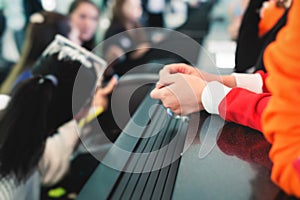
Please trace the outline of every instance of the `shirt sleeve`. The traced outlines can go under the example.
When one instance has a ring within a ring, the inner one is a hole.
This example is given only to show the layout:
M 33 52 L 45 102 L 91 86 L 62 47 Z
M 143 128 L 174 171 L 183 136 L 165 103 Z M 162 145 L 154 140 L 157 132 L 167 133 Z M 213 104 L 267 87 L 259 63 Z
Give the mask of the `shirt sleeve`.
M 70 164 L 70 158 L 77 143 L 79 136 L 77 130 L 77 125 L 74 119 L 61 127 L 58 131 L 58 133 L 47 139 L 45 149 L 41 160 L 39 164 L 39 169 L 41 176 L 43 185 L 53 185 L 59 181 L 60 181 L 67 172 L 69 168 Z
M 270 92 L 267 87 L 266 82 L 267 76 L 268 78 L 268 73 L 266 73 L 262 70 L 259 70 L 255 73 L 258 74 L 261 76 L 263 85 L 262 88 L 262 89 L 264 93 L 269 93 Z
M 236 87 L 238 87 L 243 88 L 256 93 L 262 93 L 263 91 L 263 80 L 261 75 L 257 73 L 255 74 L 236 73 L 235 73 L 231 74 L 235 77 L 236 83 Z
M 221 117 L 227 121 L 234 122 L 242 125 L 247 126 L 259 131 L 262 131 L 261 118 L 262 120 L 262 114 L 266 107 L 271 95 L 270 93 L 264 93 L 258 94 L 243 88 L 233 88 L 220 103 L 218 108 Z
M 212 81 L 207 84 L 202 93 L 202 94 L 201 98 L 204 109 L 208 112 L 212 114 L 216 114 L 219 115 L 219 112 L 218 107 L 220 103 L 230 91 L 232 89 L 216 81 Z
M 218 82 L 214 81 L 208 83 L 204 89 L 202 95 L 202 102 L 204 109 L 208 112 L 212 114 L 217 114 L 221 116 L 224 120 L 247 126 L 259 131 L 262 131 L 261 120 L 263 111 L 266 107 L 271 95 L 268 93 L 264 93 L 258 94 L 252 91 L 242 88 L 234 88 L 232 89 Z

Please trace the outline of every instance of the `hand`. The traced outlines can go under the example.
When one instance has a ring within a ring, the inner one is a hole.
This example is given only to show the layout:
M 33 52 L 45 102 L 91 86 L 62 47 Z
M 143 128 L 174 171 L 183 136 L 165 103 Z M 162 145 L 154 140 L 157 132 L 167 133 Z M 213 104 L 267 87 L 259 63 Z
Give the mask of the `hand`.
M 178 63 L 174 64 L 166 65 L 160 72 L 160 77 L 164 77 L 167 76 L 171 74 L 179 73 L 183 74 L 196 76 L 207 82 L 216 81 L 217 81 L 231 88 L 235 87 L 236 85 L 235 77 L 231 75 L 226 75 L 224 76 L 212 74 L 205 72 L 194 67 L 183 63 Z M 160 80 L 158 84 L 157 83 L 157 88 L 163 87 L 168 84 L 164 84 L 164 80 Z
M 102 88 L 98 88 L 94 96 L 92 104 L 95 107 L 103 107 L 104 109 L 107 108 L 108 103 L 107 100 L 107 95 L 109 95 L 113 90 L 117 84 L 118 80 L 116 77 L 113 77 L 109 82 L 106 87 Z
M 163 82 L 165 86 L 163 87 L 156 87 L 150 94 L 152 98 L 161 100 L 163 104 L 166 108 L 170 108 L 175 114 L 180 115 L 186 115 L 195 112 L 200 111 L 204 109 L 201 101 L 201 97 L 203 90 L 206 86 L 206 82 L 200 78 L 196 76 L 184 74 L 176 73 L 178 74 L 160 74 L 159 82 Z
M 183 63 L 177 63 L 173 64 L 170 64 L 165 66 L 160 72 L 161 75 L 166 74 L 171 74 L 180 73 L 189 75 L 200 76 L 201 72 L 201 71 L 194 67 Z
M 133 59 L 137 59 L 141 57 L 146 53 L 148 52 L 150 47 L 148 43 L 144 43 L 140 44 L 138 47 L 137 45 L 137 49 L 131 54 L 131 56 Z
M 107 51 L 105 55 L 105 59 L 106 59 L 108 63 L 110 63 L 117 59 L 118 59 L 124 56 L 125 52 L 119 47 L 115 45 L 112 45 Z

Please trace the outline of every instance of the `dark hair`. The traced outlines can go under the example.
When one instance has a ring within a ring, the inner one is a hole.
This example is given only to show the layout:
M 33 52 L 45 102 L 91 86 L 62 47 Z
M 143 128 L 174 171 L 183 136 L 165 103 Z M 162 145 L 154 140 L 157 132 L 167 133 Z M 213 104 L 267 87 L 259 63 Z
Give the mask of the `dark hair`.
M 90 4 L 95 7 L 98 11 L 100 14 L 100 11 L 98 7 L 93 1 L 89 0 L 74 0 L 70 6 L 69 10 L 69 14 L 72 14 L 82 3 L 86 3 Z
M 127 0 L 115 0 L 112 6 L 112 13 L 113 17 L 112 20 L 113 22 L 117 22 L 122 24 L 124 26 L 126 18 L 124 15 L 123 11 L 122 10 L 123 6 Z M 137 21 L 134 25 L 135 29 L 136 28 L 142 27 L 141 26 Z
M 98 13 L 100 13 L 100 9 L 99 8 L 93 1 L 89 0 L 74 0 L 70 6 L 68 14 L 70 15 L 79 7 L 80 7 L 81 4 L 86 3 L 91 5 L 97 9 Z M 91 38 L 92 39 L 88 41 L 84 41 L 82 45 L 85 48 L 89 50 L 92 50 L 95 46 L 96 45 L 95 36 Z
M 48 115 L 47 128 L 47 133 L 50 135 L 56 131 L 59 126 L 72 119 L 74 114 L 79 111 L 85 102 L 90 96 L 93 88 L 97 79 L 94 72 L 93 68 L 81 67 L 82 64 L 78 61 L 67 58 L 60 60 L 58 58 L 59 53 L 55 53 L 55 54 L 43 56 L 38 60 L 33 68 L 32 73 L 37 76 L 38 75 L 44 76 L 48 74 L 52 74 L 58 78 L 59 86 L 55 90 L 49 106 L 50 108 Z M 80 78 L 81 81 L 83 79 L 81 87 L 83 87 L 81 90 L 82 92 L 80 97 L 77 96 L 76 99 L 73 99 L 73 91 L 74 87 L 77 87 L 76 82 Z
M 124 22 L 125 18 L 124 15 L 122 11 L 122 8 L 124 4 L 127 1 L 125 0 L 115 0 L 112 7 L 112 17 L 113 15 L 112 21 L 115 21 L 121 23 L 123 26 L 125 22 L 125 20 Z
M 32 173 L 35 170 L 42 155 L 44 148 L 45 141 L 47 137 L 46 131 L 48 107 L 55 87 L 51 81 L 45 78 L 35 77 L 20 83 L 12 95 L 11 100 L 0 119 L 0 178 L 11 176 L 15 177 L 19 183 L 26 180 Z
M 59 34 L 68 37 L 71 30 L 71 26 L 69 18 L 66 16 L 58 13 L 52 12 L 42 12 L 38 13 L 43 17 L 42 22 L 32 22 L 28 25 L 26 34 L 25 43 L 22 51 L 20 60 L 13 68 L 7 77 L 2 86 L 1 91 L 3 93 L 8 93 L 12 86 L 15 80 L 19 75 L 21 73 L 29 68 L 33 66 L 36 61 L 49 44 L 54 40 L 56 34 Z
M 45 21 L 41 23 L 30 23 L 27 29 L 27 36 L 26 40 L 28 44 L 24 46 L 23 51 L 26 57 L 26 58 L 23 64 L 24 67 L 31 65 L 38 59 L 41 54 L 46 48 L 54 39 L 57 34 L 64 35 L 62 36 L 68 37 L 71 30 L 71 24 L 68 16 L 53 12 L 41 12 L 40 14 L 43 16 Z

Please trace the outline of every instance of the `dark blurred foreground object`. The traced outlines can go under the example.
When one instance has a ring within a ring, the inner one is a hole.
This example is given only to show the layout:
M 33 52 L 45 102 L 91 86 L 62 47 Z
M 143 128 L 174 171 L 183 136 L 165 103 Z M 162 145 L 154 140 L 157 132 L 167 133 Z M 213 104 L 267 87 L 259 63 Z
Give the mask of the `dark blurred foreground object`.
M 266 34 L 259 38 L 259 26 L 260 18 L 258 10 L 262 7 L 262 5 L 265 0 L 251 0 L 244 15 L 238 36 L 236 53 L 235 60 L 235 71 L 241 73 L 245 73 L 249 69 L 253 67 L 255 71 L 260 70 L 266 71 L 264 65 L 263 56 L 265 48 L 272 42 L 275 40 L 277 34 L 281 28 L 285 26 L 289 9 L 286 9 L 284 14 L 277 22 L 272 29 L 267 32 Z

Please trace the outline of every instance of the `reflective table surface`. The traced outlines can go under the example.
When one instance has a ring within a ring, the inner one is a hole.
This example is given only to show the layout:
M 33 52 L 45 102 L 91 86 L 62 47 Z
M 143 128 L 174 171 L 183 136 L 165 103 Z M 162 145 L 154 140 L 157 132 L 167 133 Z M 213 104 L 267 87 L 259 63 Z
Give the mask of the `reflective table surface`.
M 191 143 L 182 156 L 173 195 L 173 199 L 294 199 L 288 196 L 272 183 L 270 176 L 272 164 L 268 156 L 271 145 L 266 141 L 261 133 L 246 127 L 231 123 L 226 122 L 217 116 L 207 114 L 203 112 L 201 115 L 199 130 L 195 137 L 191 132 L 187 135 L 186 143 Z M 187 142 L 189 139 L 193 142 Z
M 261 133 L 246 127 L 231 123 L 226 122 L 218 116 L 210 115 L 205 112 L 191 115 L 184 142 L 184 146 L 179 157 L 174 163 L 180 163 L 172 180 L 174 180 L 171 187 L 166 185 L 171 183 L 167 181 L 160 186 L 172 191 L 170 199 L 180 200 L 183 199 L 246 199 L 295 199 L 288 196 L 270 181 L 270 176 L 272 164 L 268 156 L 271 145 L 266 141 Z M 79 195 L 78 199 L 106 199 L 114 196 L 114 192 L 120 182 L 124 172 L 113 169 L 101 163 Z M 130 149 L 131 144 L 136 144 L 133 140 L 121 134 L 119 138 L 116 140 L 116 144 Z M 121 158 L 115 151 L 109 152 L 107 157 L 113 161 L 120 163 L 124 159 L 124 166 L 129 158 Z M 142 173 L 131 175 L 125 172 L 125 176 L 142 177 L 149 174 Z M 140 185 L 136 188 L 146 188 Z M 144 163 L 138 163 L 144 161 L 137 161 L 138 165 Z

